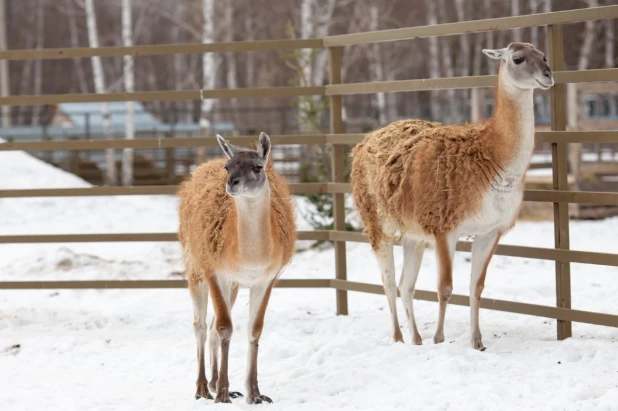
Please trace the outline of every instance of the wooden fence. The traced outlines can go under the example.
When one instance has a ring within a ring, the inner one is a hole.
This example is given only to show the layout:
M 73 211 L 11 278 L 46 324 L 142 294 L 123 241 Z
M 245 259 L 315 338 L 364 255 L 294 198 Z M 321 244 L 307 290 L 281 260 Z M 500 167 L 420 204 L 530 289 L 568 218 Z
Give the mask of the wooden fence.
M 524 201 L 550 202 L 554 204 L 555 249 L 508 245 L 499 245 L 495 254 L 507 256 L 551 260 L 555 261 L 556 307 L 482 298 L 481 307 L 496 310 L 557 319 L 557 335 L 560 340 L 571 336 L 571 321 L 618 327 L 618 315 L 571 310 L 570 263 L 579 263 L 618 266 L 618 254 L 576 251 L 569 248 L 569 232 L 568 203 L 580 203 L 618 205 L 618 193 L 569 191 L 567 181 L 567 144 L 576 142 L 595 143 L 618 143 L 618 131 L 566 132 L 565 83 L 618 81 L 618 69 L 564 71 L 563 24 L 583 21 L 618 18 L 618 6 L 602 7 L 493 19 L 332 36 L 320 39 L 259 41 L 203 44 L 190 44 L 89 48 L 21 50 L 0 51 L 0 59 L 60 59 L 97 56 L 151 55 L 216 52 L 266 51 L 309 48 L 327 48 L 329 52 L 330 84 L 325 86 L 260 88 L 119 93 L 21 96 L 0 97 L 0 105 L 37 105 L 67 102 L 181 100 L 266 97 L 329 96 L 330 102 L 331 134 L 272 136 L 272 144 L 332 144 L 332 182 L 292 184 L 293 193 L 331 193 L 334 197 L 334 231 L 299 232 L 300 240 L 333 240 L 336 259 L 334 279 L 313 279 L 281 280 L 277 287 L 326 288 L 336 289 L 337 314 L 348 314 L 347 291 L 383 294 L 382 286 L 347 281 L 346 242 L 367 242 L 366 235 L 345 231 L 344 212 L 344 194 L 352 191 L 344 181 L 344 147 L 361 142 L 363 134 L 345 134 L 342 118 L 342 96 L 354 94 L 488 87 L 495 85 L 496 75 L 341 84 L 341 51 L 344 46 L 436 36 L 452 35 L 547 25 L 548 45 L 547 55 L 553 70 L 556 84 L 551 90 L 551 131 L 536 133 L 537 141 L 552 143 L 553 190 L 525 190 Z M 0 150 L 50 151 L 57 150 L 99 150 L 109 148 L 156 148 L 213 146 L 217 144 L 215 139 L 176 138 L 159 139 L 9 143 L 0 144 Z M 53 189 L 1 190 L 0 198 L 175 194 L 175 186 L 143 186 L 139 187 L 106 187 Z M 0 243 L 47 243 L 157 241 L 177 241 L 176 233 L 140 233 L 134 234 L 14 235 L 0 237 Z M 133 281 L 58 281 L 0 282 L 0 289 L 93 288 L 168 288 L 185 287 L 185 280 Z M 414 298 L 437 302 L 436 292 L 417 290 Z M 229 138 L 234 144 L 245 144 L 255 141 L 254 135 Z M 459 305 L 469 305 L 468 296 L 454 295 L 450 302 Z M 457 251 L 469 252 L 471 243 L 463 241 L 457 244 Z

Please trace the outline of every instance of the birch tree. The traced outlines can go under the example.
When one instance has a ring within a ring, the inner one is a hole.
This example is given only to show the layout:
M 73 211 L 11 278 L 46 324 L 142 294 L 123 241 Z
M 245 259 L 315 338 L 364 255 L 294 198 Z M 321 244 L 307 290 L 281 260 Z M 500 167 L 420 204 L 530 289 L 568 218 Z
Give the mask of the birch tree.
M 232 42 L 234 34 L 234 10 L 235 2 L 232 0 L 227 0 L 226 4 L 224 17 L 225 35 L 225 42 Z M 232 89 L 238 88 L 237 79 L 237 70 L 235 54 L 236 53 L 230 52 L 225 53 L 227 71 L 226 78 L 227 88 Z M 234 109 L 237 107 L 237 98 L 231 99 L 231 104 Z M 236 113 L 235 109 L 233 113 Z
M 122 0 L 122 38 L 124 46 L 133 46 L 132 35 L 132 17 L 131 0 Z M 125 148 L 123 151 L 122 164 L 122 185 L 129 186 L 133 184 L 133 168 L 134 152 L 132 148 Z M 123 73 L 125 92 L 134 92 L 134 65 L 133 56 L 125 55 L 123 58 Z M 126 104 L 126 115 L 125 132 L 127 140 L 133 140 L 135 136 L 134 117 L 134 102 L 129 100 Z
M 67 9 L 67 13 L 68 23 L 70 35 L 70 41 L 71 47 L 76 48 L 80 46 L 79 40 L 79 36 L 75 14 L 76 13 L 72 6 L 72 0 L 65 0 L 66 5 Z M 82 59 L 78 58 L 72 58 L 78 82 L 80 93 L 88 93 L 88 86 L 82 65 Z
M 541 47 L 538 43 L 539 38 L 538 35 L 539 31 L 539 27 L 538 26 L 534 26 L 530 28 L 531 37 L 530 38 L 530 42 L 536 46 L 537 47 Z M 530 14 L 534 14 L 538 12 L 539 0 L 529 0 L 529 4 Z
M 369 44 L 369 69 L 372 81 L 384 81 L 384 75 L 383 64 L 380 52 L 380 46 L 378 43 Z M 378 113 L 378 120 L 380 125 L 386 124 L 386 100 L 384 92 L 379 92 L 375 94 L 375 102 Z M 369 13 L 369 30 L 374 31 L 378 30 L 379 22 L 379 13 L 377 1 L 373 0 L 371 3 Z
M 94 9 L 93 0 L 85 0 L 85 6 L 88 34 L 89 44 L 91 48 L 95 48 L 99 47 L 98 35 L 95 11 Z M 95 92 L 99 94 L 106 92 L 104 73 L 100 56 L 92 56 L 91 60 L 94 78 Z M 115 150 L 108 148 L 105 152 L 106 165 L 105 180 L 106 185 L 117 185 L 117 176 L 115 162 Z M 107 102 L 101 102 L 101 112 L 103 123 L 104 134 L 106 139 L 110 140 L 114 139 L 111 124 L 110 114 Z
M 511 0 L 511 15 L 514 16 L 519 16 L 520 14 L 520 7 L 519 0 Z M 522 29 L 514 29 L 513 32 L 513 41 L 517 42 L 521 42 L 522 40 Z
M 202 7 L 203 24 L 202 31 L 202 44 L 210 43 L 214 42 L 214 11 L 214 0 L 202 0 Z M 204 53 L 202 56 L 202 75 L 203 89 L 211 90 L 216 87 L 217 65 L 215 59 L 215 53 Z M 201 106 L 200 133 L 202 137 L 206 137 L 212 134 L 212 111 L 214 107 L 214 100 L 210 99 L 202 99 Z M 198 149 L 198 161 L 204 161 L 206 150 L 202 147 Z
M 443 64 L 446 77 L 455 77 L 454 65 L 450 45 L 451 37 L 441 37 L 441 41 L 442 63 Z M 447 90 L 449 113 L 445 120 L 449 123 L 454 123 L 459 122 L 458 109 L 459 105 L 455 96 L 456 90 L 451 88 Z M 447 21 L 446 16 L 446 11 L 447 9 L 443 0 L 438 0 L 439 13 L 442 21 Z
M 429 58 L 428 62 L 429 68 L 429 74 L 430 78 L 437 78 L 440 76 L 439 61 L 439 49 L 438 38 L 434 36 L 428 38 L 429 44 Z M 430 108 L 431 116 L 433 121 L 439 121 L 441 117 L 440 103 L 439 98 L 439 93 L 436 89 L 431 92 Z M 436 5 L 435 0 L 425 0 L 427 8 L 427 19 L 428 25 L 436 25 L 437 23 Z
M 567 100 L 567 128 L 570 130 L 577 130 L 579 126 L 579 120 L 581 101 L 578 95 L 576 83 L 569 83 L 566 88 Z M 580 50 L 577 65 L 577 70 L 585 70 L 588 68 L 591 51 L 595 33 L 595 21 L 586 21 L 585 26 L 583 40 Z M 581 169 L 582 143 L 571 143 L 569 151 L 569 158 L 574 179 L 573 190 L 579 190 L 581 175 Z M 589 7 L 598 7 L 598 0 L 585 0 Z
M 44 16 L 45 7 L 44 0 L 38 0 L 36 6 L 36 48 L 40 49 L 44 48 L 44 20 L 45 14 Z M 37 59 L 34 64 L 34 89 L 33 91 L 35 95 L 40 95 L 42 92 L 43 70 L 42 72 L 43 59 Z M 37 105 L 34 110 L 33 119 L 34 124 L 42 124 L 42 105 Z

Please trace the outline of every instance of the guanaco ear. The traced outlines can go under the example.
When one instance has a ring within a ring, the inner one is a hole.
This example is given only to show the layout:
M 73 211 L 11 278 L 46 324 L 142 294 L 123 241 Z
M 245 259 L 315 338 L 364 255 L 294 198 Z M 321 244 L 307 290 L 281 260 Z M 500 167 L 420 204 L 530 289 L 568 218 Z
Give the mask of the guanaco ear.
M 482 52 L 489 57 L 493 59 L 499 60 L 502 59 L 506 59 L 508 48 L 503 48 L 501 49 L 483 49 Z
M 258 147 L 257 151 L 260 156 L 265 162 L 268 160 L 268 156 L 271 148 L 271 144 L 269 136 L 264 132 L 261 132 L 259 139 Z
M 219 144 L 221 148 L 227 156 L 227 157 L 231 159 L 237 152 L 238 151 L 236 147 L 230 143 L 226 141 L 223 137 L 218 134 L 216 136 Z

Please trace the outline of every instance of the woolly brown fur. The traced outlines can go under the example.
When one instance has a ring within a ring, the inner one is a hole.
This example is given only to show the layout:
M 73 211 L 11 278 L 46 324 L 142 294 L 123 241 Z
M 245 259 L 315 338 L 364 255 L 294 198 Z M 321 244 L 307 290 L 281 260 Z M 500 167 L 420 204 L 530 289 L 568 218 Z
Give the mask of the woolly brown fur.
M 180 198 L 180 216 L 179 239 L 183 248 L 183 254 L 190 288 L 219 271 L 237 268 L 239 260 L 237 218 L 235 201 L 225 190 L 227 174 L 224 168 L 226 158 L 211 160 L 199 166 L 192 174 L 190 180 L 182 183 L 178 194 Z M 292 199 L 286 182 L 274 170 L 271 156 L 266 167 L 266 171 L 270 189 L 270 238 L 254 239 L 263 243 L 267 257 L 271 262 L 269 271 L 280 273 L 283 267 L 291 260 L 295 249 L 296 231 Z

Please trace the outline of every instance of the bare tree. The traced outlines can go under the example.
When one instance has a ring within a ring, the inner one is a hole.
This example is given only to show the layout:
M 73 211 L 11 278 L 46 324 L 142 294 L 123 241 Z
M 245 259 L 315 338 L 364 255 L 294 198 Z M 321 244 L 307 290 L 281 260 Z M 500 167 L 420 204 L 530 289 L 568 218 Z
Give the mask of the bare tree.
M 519 16 L 520 14 L 520 7 L 519 0 L 511 0 L 511 15 L 514 16 Z M 516 29 L 514 30 L 513 31 L 513 41 L 517 42 L 521 42 L 522 40 L 522 29 Z
M 44 33 L 44 29 L 45 7 L 44 0 L 38 0 L 36 7 L 36 48 L 41 49 L 45 47 L 44 42 L 45 38 Z M 37 59 L 34 64 L 34 89 L 33 91 L 35 95 L 40 95 L 42 91 L 43 73 L 42 67 L 43 63 L 43 60 Z M 38 105 L 34 107 L 33 118 L 33 124 L 39 124 L 42 122 L 42 105 Z
M 539 27 L 538 26 L 534 26 L 530 28 L 530 42 L 536 46 L 539 47 L 538 40 Z M 529 0 L 529 10 L 531 14 L 534 14 L 538 12 L 539 0 Z
M 133 42 L 132 37 L 132 17 L 131 0 L 122 0 L 122 37 L 124 46 L 132 46 Z M 122 185 L 130 187 L 133 183 L 133 172 L 134 152 L 132 148 L 125 148 L 123 151 L 122 164 Z M 133 56 L 126 54 L 123 58 L 123 73 L 125 92 L 134 92 L 134 65 Z M 126 102 L 126 115 L 125 132 L 127 140 L 133 140 L 135 136 L 134 105 L 133 100 Z
M 441 41 L 442 63 L 446 77 L 455 77 L 454 64 L 451 51 L 450 42 L 452 37 L 441 37 Z M 445 119 L 449 123 L 459 123 L 459 105 L 455 96 L 456 90 L 451 88 L 447 90 L 449 112 Z M 438 0 L 438 5 L 440 18 L 443 22 L 447 21 L 446 14 L 447 9 L 444 0 Z
M 578 97 L 577 86 L 575 83 L 569 83 L 566 90 L 567 120 L 567 126 L 569 130 L 577 130 L 579 127 L 579 121 L 581 101 Z M 577 70 L 586 70 L 588 67 L 592 48 L 592 44 L 595 34 L 595 21 L 586 21 L 583 40 L 580 50 L 577 66 Z M 571 166 L 571 170 L 574 177 L 574 181 L 573 190 L 579 190 L 581 177 L 582 143 L 574 143 L 570 145 L 569 154 L 569 158 Z M 598 0 L 585 0 L 589 7 L 598 7 Z
M 72 6 L 72 0 L 65 0 L 67 11 L 68 24 L 70 33 L 70 41 L 71 47 L 79 47 L 79 37 L 76 19 L 75 16 L 76 12 Z M 88 93 L 88 86 L 82 65 L 82 59 L 78 58 L 73 58 L 73 64 L 74 64 L 78 82 L 80 93 Z
M 210 43 L 214 42 L 215 35 L 214 28 L 214 0 L 202 0 L 202 7 L 203 22 L 202 35 L 202 43 Z M 203 89 L 214 89 L 216 86 L 216 81 L 218 65 L 215 59 L 215 53 L 204 53 L 202 56 L 202 75 Z M 212 134 L 212 112 L 214 105 L 214 99 L 202 99 L 201 106 L 200 133 L 202 137 L 206 137 Z M 206 152 L 203 147 L 198 150 L 198 161 L 204 161 Z
M 93 0 L 85 0 L 85 7 L 89 42 L 90 48 L 95 48 L 99 47 L 98 33 L 97 28 L 96 16 L 93 3 Z M 94 78 L 95 93 L 106 93 L 104 73 L 100 56 L 92 56 L 91 60 Z M 106 165 L 105 182 L 108 185 L 117 185 L 117 176 L 115 162 L 115 150 L 108 148 L 105 152 Z M 104 132 L 106 139 L 110 140 L 114 139 L 111 124 L 111 119 L 107 102 L 101 102 L 101 112 Z
M 439 47 L 438 38 L 434 36 L 428 38 L 429 44 L 429 59 L 428 57 L 429 74 L 430 78 L 436 78 L 440 77 L 439 54 Z M 437 90 L 432 90 L 431 95 L 430 108 L 432 120 L 437 121 L 441 118 L 441 111 L 439 98 L 439 94 Z M 436 25 L 438 21 L 436 11 L 436 4 L 434 0 L 425 0 L 427 8 L 427 21 L 429 25 Z
M 233 0 L 227 0 L 224 15 L 225 39 L 226 42 L 232 42 L 234 39 L 235 26 L 234 28 L 234 11 L 235 5 Z M 227 72 L 226 77 L 227 87 L 231 89 L 238 88 L 237 79 L 237 70 L 235 53 L 231 52 L 226 52 L 225 55 Z M 231 99 L 231 104 L 233 108 L 237 108 L 237 98 Z
M 380 46 L 377 42 L 370 45 L 368 49 L 369 65 L 369 69 L 372 81 L 384 81 L 384 74 L 382 57 L 380 51 Z M 379 124 L 384 125 L 386 122 L 386 100 L 384 92 L 378 92 L 375 96 L 375 101 L 378 112 L 378 118 Z M 377 1 L 373 0 L 370 5 L 369 16 L 369 30 L 374 31 L 378 30 L 379 24 L 379 5 Z

